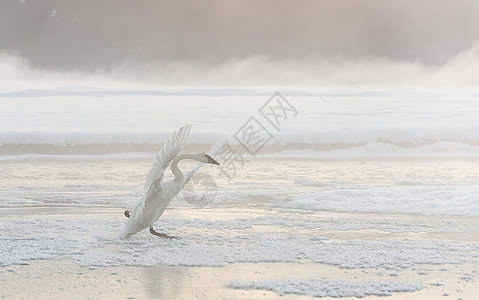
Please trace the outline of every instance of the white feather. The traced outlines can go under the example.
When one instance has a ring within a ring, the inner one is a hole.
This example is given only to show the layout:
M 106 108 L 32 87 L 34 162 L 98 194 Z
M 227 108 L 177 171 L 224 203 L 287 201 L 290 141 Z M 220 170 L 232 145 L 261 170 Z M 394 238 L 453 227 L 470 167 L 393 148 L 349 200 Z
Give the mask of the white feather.
M 184 185 L 191 177 L 208 159 L 205 153 L 189 154 L 179 154 L 185 144 L 191 129 L 191 125 L 186 125 L 173 133 L 170 139 L 165 142 L 162 148 L 155 156 L 153 165 L 146 177 L 144 190 L 144 194 L 136 204 L 129 210 L 130 216 L 121 235 L 123 237 L 134 234 L 148 227 L 153 230 L 153 224 L 158 220 L 174 197 L 183 189 Z M 178 168 L 178 162 L 183 159 L 192 159 L 201 162 L 198 167 L 184 176 Z M 165 169 L 170 165 L 175 176 L 174 180 L 163 182 Z M 211 149 L 209 155 L 214 156 L 226 142 L 215 143 Z

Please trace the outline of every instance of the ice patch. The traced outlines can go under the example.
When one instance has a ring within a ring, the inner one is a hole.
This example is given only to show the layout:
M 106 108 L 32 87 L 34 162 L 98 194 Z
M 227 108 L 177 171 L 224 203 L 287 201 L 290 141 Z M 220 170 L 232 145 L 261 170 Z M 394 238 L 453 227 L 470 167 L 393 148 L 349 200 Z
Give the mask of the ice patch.
M 327 187 L 331 185 L 328 183 L 321 182 L 313 179 L 307 178 L 299 178 L 294 180 L 294 184 L 303 186 L 316 187 Z
M 400 146 L 400 144 L 396 144 L 380 142 L 373 142 L 358 146 L 354 146 L 354 144 L 337 144 L 338 149 L 312 150 L 287 150 L 277 153 L 260 155 L 259 157 L 268 158 L 293 158 L 330 160 L 335 159 L 402 159 L 406 158 L 411 159 L 437 159 L 466 158 L 479 158 L 479 147 L 465 143 L 445 141 L 436 141 L 432 143 L 424 145 L 420 142 L 413 146 Z
M 11 155 L 0 155 L 0 161 L 12 161 L 19 160 L 17 161 L 40 160 L 63 161 L 86 160 L 120 160 L 143 159 L 151 159 L 154 157 L 154 153 L 146 152 L 125 152 L 123 153 L 97 154 L 70 154 L 61 155 L 39 154 L 33 154 Z
M 61 219 L 5 220 L 0 222 L 0 266 L 27 264 L 29 260 L 46 259 L 72 259 L 82 266 L 161 266 L 222 266 L 229 263 L 250 262 L 299 262 L 305 260 L 346 268 L 376 268 L 392 270 L 410 269 L 418 265 L 432 265 L 463 264 L 474 258 L 479 256 L 479 244 L 469 243 L 457 244 L 445 242 L 385 240 L 381 241 L 354 240 L 345 242 L 334 241 L 321 236 L 321 230 L 314 234 L 298 231 L 298 234 L 284 233 L 271 233 L 270 228 L 275 224 L 273 216 L 269 220 L 260 218 L 223 220 L 212 222 L 202 219 L 163 219 L 158 225 L 157 229 L 163 232 L 180 236 L 182 240 L 167 240 L 155 238 L 145 231 L 128 239 L 117 239 L 124 222 L 100 219 L 65 220 Z M 295 224 L 300 224 L 302 218 L 298 216 Z M 307 224 L 308 218 L 303 221 Z
M 231 282 L 226 285 L 230 288 L 247 290 L 251 289 L 272 291 L 281 296 L 290 294 L 305 295 L 309 295 L 315 297 L 331 297 L 335 298 L 352 297 L 356 297 L 360 298 L 368 296 L 389 296 L 396 292 L 411 292 L 418 291 L 426 287 L 419 283 L 389 282 L 352 282 L 341 280 L 321 280 L 311 279 L 309 280 L 273 280 L 253 282 Z
M 37 205 L 40 203 L 38 202 L 30 199 L 22 198 L 4 197 L 0 197 L 0 206 L 16 206 L 20 205 L 23 206 L 33 205 Z
M 479 202 L 478 200 L 479 190 L 477 186 L 435 186 L 431 187 L 425 186 L 419 186 L 408 187 L 401 182 L 401 188 L 396 188 L 392 187 L 386 188 L 350 189 L 325 189 L 319 192 L 300 193 L 287 197 L 286 201 L 276 205 L 286 208 L 326 211 L 371 212 L 394 213 L 431 214 L 460 215 L 479 215 Z M 320 184 L 318 181 L 304 181 L 294 183 L 299 183 L 304 186 L 315 186 Z
M 368 230 L 380 230 L 381 232 L 396 233 L 447 233 L 470 232 L 479 232 L 479 224 L 474 224 L 457 222 L 439 217 L 431 218 L 429 222 L 409 220 L 392 220 L 388 221 L 371 217 L 367 218 L 359 218 L 350 216 L 343 218 L 325 218 L 305 216 L 296 216 L 292 214 L 279 218 L 276 216 L 264 216 L 255 218 L 237 219 L 228 220 L 231 223 L 249 224 L 253 226 L 269 226 L 273 225 L 282 228 L 296 228 L 306 230 L 334 230 L 345 231 Z

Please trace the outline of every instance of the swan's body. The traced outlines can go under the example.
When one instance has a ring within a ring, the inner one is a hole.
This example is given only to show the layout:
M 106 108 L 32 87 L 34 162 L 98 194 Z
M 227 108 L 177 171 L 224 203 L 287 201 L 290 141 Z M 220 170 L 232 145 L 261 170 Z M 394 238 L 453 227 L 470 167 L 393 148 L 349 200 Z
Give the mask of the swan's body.
M 191 127 L 189 124 L 184 128 L 180 128 L 178 132 L 174 132 L 172 137 L 166 142 L 162 148 L 156 155 L 152 168 L 147 175 L 145 185 L 143 197 L 128 210 L 124 213 L 129 218 L 123 231 L 121 236 L 124 237 L 132 235 L 148 227 L 152 234 L 162 237 L 173 238 L 170 236 L 157 232 L 153 229 L 153 225 L 160 217 L 166 209 L 171 201 L 183 188 L 186 183 L 190 180 L 194 173 L 206 163 L 219 164 L 209 155 L 213 155 L 219 150 L 220 146 L 217 142 L 209 152 L 210 154 L 203 153 L 189 154 L 179 154 L 187 139 Z M 178 167 L 178 163 L 184 159 L 192 159 L 201 162 L 196 168 L 184 175 Z M 169 181 L 163 182 L 164 172 L 170 164 L 175 179 Z

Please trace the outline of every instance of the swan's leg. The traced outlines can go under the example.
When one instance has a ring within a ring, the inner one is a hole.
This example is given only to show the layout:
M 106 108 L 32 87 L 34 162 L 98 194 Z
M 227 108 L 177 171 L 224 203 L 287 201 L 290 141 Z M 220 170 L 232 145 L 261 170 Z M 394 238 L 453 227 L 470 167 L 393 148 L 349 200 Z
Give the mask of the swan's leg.
M 130 213 L 129 210 L 125 210 L 124 213 L 124 214 L 128 219 L 130 217 Z
M 150 233 L 159 237 L 171 239 L 178 239 L 177 237 L 168 235 L 163 233 L 160 233 L 156 231 L 152 228 L 150 228 Z

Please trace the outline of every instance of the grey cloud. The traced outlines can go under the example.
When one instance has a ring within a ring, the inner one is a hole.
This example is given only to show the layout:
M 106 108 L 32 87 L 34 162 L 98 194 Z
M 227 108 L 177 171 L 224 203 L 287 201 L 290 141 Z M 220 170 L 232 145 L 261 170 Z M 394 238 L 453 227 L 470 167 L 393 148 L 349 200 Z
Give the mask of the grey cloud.
M 29 0 L 18 1 L 0 0 L 0 49 L 12 51 L 27 59 L 36 67 L 49 69 L 108 70 L 123 64 L 156 62 L 193 61 L 211 65 L 220 65 L 231 60 L 239 60 L 257 56 L 274 61 L 318 59 L 385 59 L 397 61 L 420 61 L 428 65 L 441 65 L 459 53 L 471 48 L 475 41 L 479 40 L 479 1 L 470 0 L 421 0 L 417 1 L 369 0 L 286 1 L 282 0 L 202 1 L 115 0 L 86 0 L 82 1 L 54 0 L 39 1 Z

